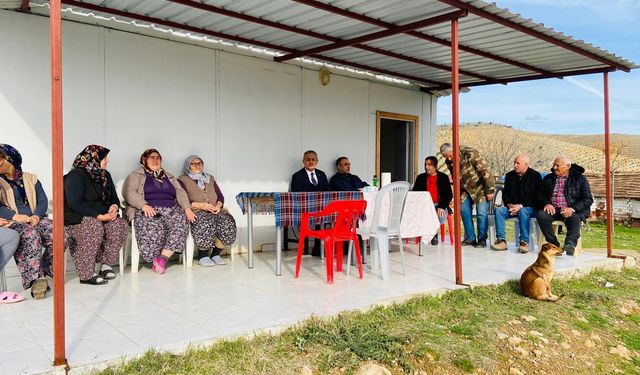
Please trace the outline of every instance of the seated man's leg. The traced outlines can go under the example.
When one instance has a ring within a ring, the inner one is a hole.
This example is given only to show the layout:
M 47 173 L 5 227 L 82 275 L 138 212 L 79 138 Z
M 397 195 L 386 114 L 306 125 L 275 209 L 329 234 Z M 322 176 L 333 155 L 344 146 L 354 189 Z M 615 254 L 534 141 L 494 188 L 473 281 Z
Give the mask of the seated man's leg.
M 529 242 L 531 219 L 535 214 L 535 209 L 531 207 L 522 207 L 518 213 L 518 222 L 520 234 L 519 241 L 527 243 Z
M 461 216 L 463 224 L 465 234 L 464 239 L 469 242 L 475 242 L 476 239 L 472 215 L 472 206 L 473 200 L 468 196 L 461 204 Z
M 510 217 L 509 211 L 507 207 L 501 206 L 503 207 L 496 207 L 495 212 L 496 240 L 506 240 L 506 219 Z
M 488 230 L 488 215 L 489 201 L 484 200 L 480 203 L 476 204 L 476 210 L 477 216 L 476 218 L 477 222 L 478 236 L 477 240 L 480 246 L 486 246 L 486 242 Z
M 552 225 L 553 220 L 554 222 L 554 217 L 545 212 L 543 209 L 542 209 L 537 212 L 537 220 L 540 228 L 547 242 L 559 247 L 560 245 L 558 240 L 553 230 Z
M 581 218 L 575 213 L 568 218 L 564 218 L 567 230 L 565 242 L 565 249 L 568 255 L 573 255 L 573 250 L 575 250 L 575 247 L 580 236 Z M 569 250 L 566 245 L 570 245 L 571 247 Z

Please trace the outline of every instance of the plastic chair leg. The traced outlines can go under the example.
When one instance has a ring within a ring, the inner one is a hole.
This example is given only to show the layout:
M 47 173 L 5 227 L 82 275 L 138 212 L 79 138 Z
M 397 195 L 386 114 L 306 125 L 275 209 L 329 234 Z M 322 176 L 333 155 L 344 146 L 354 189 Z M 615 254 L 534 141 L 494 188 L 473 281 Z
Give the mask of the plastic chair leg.
M 325 246 L 325 254 L 326 258 L 325 261 L 327 276 L 327 283 L 332 284 L 333 282 L 333 272 L 334 250 L 334 242 L 329 238 L 324 240 Z
M 132 273 L 136 273 L 138 272 L 139 264 L 139 260 L 140 254 L 136 238 L 135 231 L 134 223 L 132 220 L 131 227 L 131 271 Z
M 304 249 L 304 242 L 307 238 L 300 238 L 299 242 L 298 243 L 298 250 L 296 262 L 295 278 L 298 278 L 299 276 L 300 269 L 302 257 Z
M 343 254 L 343 241 L 335 241 L 334 244 L 334 248 L 336 249 L 335 253 L 336 263 L 336 271 L 338 272 L 342 272 Z M 349 262 L 349 258 L 347 258 L 347 262 Z
M 364 278 L 363 277 L 362 259 L 361 255 L 361 251 L 359 241 L 357 238 L 350 242 L 355 243 L 355 247 L 356 263 L 358 267 L 359 275 L 360 279 Z M 349 264 L 350 266 L 350 261 Z
M 407 276 L 406 275 L 405 260 L 405 259 L 403 246 L 401 244 L 400 248 L 400 252 L 401 260 L 403 275 Z
M 450 243 L 452 244 L 454 243 L 454 239 L 453 222 L 452 215 L 448 215 L 447 218 L 447 223 L 449 234 L 450 239 Z
M 440 224 L 440 237 L 442 242 L 444 242 L 445 238 L 445 224 L 443 223 L 444 224 Z
M 382 277 L 385 280 L 389 278 L 390 269 L 389 258 L 389 239 L 387 236 L 381 235 L 382 236 L 375 238 L 378 243 L 378 248 Z

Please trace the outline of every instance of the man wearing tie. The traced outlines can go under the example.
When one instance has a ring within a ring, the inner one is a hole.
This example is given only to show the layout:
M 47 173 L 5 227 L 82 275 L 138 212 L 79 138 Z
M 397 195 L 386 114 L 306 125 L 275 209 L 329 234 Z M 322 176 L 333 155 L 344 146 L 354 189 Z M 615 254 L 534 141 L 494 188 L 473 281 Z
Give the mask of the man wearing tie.
M 316 168 L 318 161 L 317 153 L 312 150 L 307 150 L 303 156 L 303 163 L 304 167 L 292 175 L 291 182 L 291 192 L 305 192 L 328 191 L 330 190 L 329 182 L 324 172 Z M 312 252 L 312 256 L 320 256 L 320 243 L 318 239 L 315 239 Z M 285 227 L 285 248 L 287 247 L 288 239 L 288 232 Z M 308 254 L 308 246 L 305 240 L 304 252 Z
M 324 172 L 316 168 L 318 161 L 317 153 L 313 150 L 309 150 L 304 153 L 303 162 L 304 167 L 292 175 L 291 182 L 291 192 L 304 192 L 329 191 L 330 189 L 328 180 Z

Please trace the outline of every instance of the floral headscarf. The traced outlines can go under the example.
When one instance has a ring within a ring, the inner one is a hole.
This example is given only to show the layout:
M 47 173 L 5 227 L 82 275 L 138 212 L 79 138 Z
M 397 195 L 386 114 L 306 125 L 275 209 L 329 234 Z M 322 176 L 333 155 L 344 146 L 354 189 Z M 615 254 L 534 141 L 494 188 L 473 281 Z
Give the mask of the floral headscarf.
M 25 204 L 27 204 L 26 190 L 25 189 L 23 180 L 22 161 L 22 157 L 18 150 L 12 146 L 7 144 L 0 144 L 0 152 L 5 156 L 5 160 L 12 164 L 15 169 L 14 175 L 10 179 L 3 175 L 2 176 L 8 183 L 17 189 L 20 196 L 21 201 Z
M 209 183 L 211 176 L 203 171 L 202 173 L 195 173 L 191 172 L 190 167 L 191 162 L 197 159 L 201 161 L 203 159 L 196 155 L 191 155 L 186 158 L 184 163 L 183 170 L 184 174 L 189 176 L 192 180 L 196 181 L 198 186 L 201 190 L 205 190 L 205 184 Z
M 93 182 L 102 187 L 102 199 L 107 200 L 108 180 L 106 176 L 106 170 L 102 169 L 100 165 L 102 160 L 107 156 L 110 150 L 100 145 L 87 145 L 85 149 L 78 154 L 75 159 L 72 166 L 75 168 L 83 169 L 89 176 Z
M 157 180 L 161 180 L 165 177 L 165 173 L 163 169 L 157 170 L 159 171 L 154 171 L 149 168 L 148 169 L 147 161 L 148 157 L 153 153 L 156 153 L 162 158 L 161 154 L 155 149 L 151 148 L 144 151 L 140 158 L 140 163 L 143 167 L 145 171 L 146 172 L 152 176 Z

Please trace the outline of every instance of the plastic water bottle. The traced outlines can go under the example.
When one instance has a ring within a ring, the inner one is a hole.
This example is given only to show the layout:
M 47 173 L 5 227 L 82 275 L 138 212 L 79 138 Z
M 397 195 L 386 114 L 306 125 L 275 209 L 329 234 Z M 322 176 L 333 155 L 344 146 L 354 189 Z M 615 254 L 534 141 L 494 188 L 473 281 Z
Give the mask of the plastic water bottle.
M 372 182 L 372 186 L 378 187 L 378 180 L 377 175 L 374 174 L 373 177 Z

